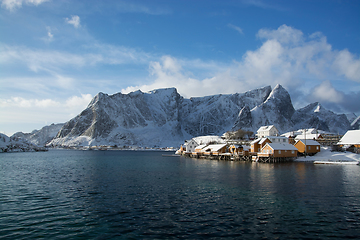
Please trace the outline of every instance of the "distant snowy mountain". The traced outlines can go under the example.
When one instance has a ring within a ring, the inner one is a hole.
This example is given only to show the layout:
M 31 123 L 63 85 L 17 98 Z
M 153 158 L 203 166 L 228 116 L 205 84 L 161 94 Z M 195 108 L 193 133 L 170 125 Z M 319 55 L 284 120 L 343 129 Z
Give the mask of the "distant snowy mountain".
M 49 146 L 58 146 L 123 145 L 152 146 L 178 146 L 185 140 L 196 136 L 213 135 L 222 135 L 225 131 L 241 129 L 255 131 L 261 126 L 274 124 L 281 133 L 303 126 L 302 128 L 317 127 L 322 130 L 344 133 L 351 125 L 345 115 L 338 115 L 325 109 L 317 103 L 299 110 L 294 110 L 289 93 L 279 84 L 273 89 L 269 86 L 242 93 L 201 97 L 186 99 L 181 96 L 175 88 L 160 89 L 145 93 L 138 91 L 127 94 L 118 93 L 113 95 L 109 95 L 102 93 L 96 95 L 85 110 L 76 117 L 65 123 L 55 138 L 50 142 Z
M 53 124 L 46 126 L 39 130 L 34 130 L 34 131 L 30 133 L 26 133 L 18 132 L 12 135 L 13 136 L 19 138 L 23 138 L 34 144 L 38 146 L 44 146 L 52 140 L 57 134 L 61 129 L 64 124 L 60 123 L 62 124 Z
M 358 117 L 352 121 L 351 125 L 351 129 L 354 130 L 360 130 L 360 116 Z
M 350 128 L 350 123 L 347 118 L 345 114 L 336 114 L 326 109 L 319 103 L 315 102 L 315 103 L 310 104 L 305 107 L 298 110 L 293 114 L 292 119 L 294 126 L 294 130 L 299 129 L 310 128 L 314 128 L 325 131 L 330 132 L 336 133 L 343 134 Z
M 42 151 L 46 149 L 37 146 L 33 144 L 26 140 L 26 139 L 13 136 L 9 137 L 4 134 L 0 134 L 0 152 L 18 152 L 37 151 Z
M 349 113 L 347 114 L 346 115 L 346 116 L 348 119 L 351 124 L 355 119 L 357 119 L 358 118 L 355 113 Z

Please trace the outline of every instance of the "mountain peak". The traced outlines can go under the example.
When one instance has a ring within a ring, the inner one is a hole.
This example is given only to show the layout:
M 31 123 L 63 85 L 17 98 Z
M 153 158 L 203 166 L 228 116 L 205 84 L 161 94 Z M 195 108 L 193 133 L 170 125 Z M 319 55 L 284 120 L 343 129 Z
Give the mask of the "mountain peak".
M 177 89 L 173 87 L 171 88 L 164 88 L 152 90 L 147 92 L 147 93 L 152 94 L 167 95 L 178 94 Z
M 314 112 L 320 112 L 323 108 L 321 104 L 319 103 L 317 103 L 316 108 L 315 106 Z

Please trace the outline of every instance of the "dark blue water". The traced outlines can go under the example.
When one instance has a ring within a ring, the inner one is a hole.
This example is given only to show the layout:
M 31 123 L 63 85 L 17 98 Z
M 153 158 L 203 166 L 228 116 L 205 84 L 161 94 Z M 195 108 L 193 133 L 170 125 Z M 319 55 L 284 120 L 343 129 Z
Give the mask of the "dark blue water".
M 0 239 L 170 239 L 174 238 L 195 239 L 214 239 L 222 237 L 241 239 L 337 239 L 360 238 L 360 167 L 355 165 L 315 165 L 311 163 L 299 163 L 267 164 L 202 160 L 179 157 L 162 157 L 163 152 L 105 151 L 79 151 L 53 150 L 48 152 L 30 153 L 0 153 Z

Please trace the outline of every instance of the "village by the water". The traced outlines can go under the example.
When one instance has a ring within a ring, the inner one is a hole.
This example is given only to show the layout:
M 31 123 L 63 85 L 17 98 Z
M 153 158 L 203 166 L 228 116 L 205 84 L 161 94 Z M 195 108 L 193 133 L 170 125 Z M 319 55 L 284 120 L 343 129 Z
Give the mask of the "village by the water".
M 252 132 L 240 130 L 226 133 L 222 136 L 204 136 L 196 137 L 186 141 L 174 154 L 195 158 L 200 158 L 222 160 L 243 161 L 266 162 L 270 163 L 277 162 L 283 162 L 295 160 L 299 157 L 313 156 L 320 153 L 324 148 L 333 152 L 350 152 L 360 155 L 360 130 L 349 130 L 343 135 L 327 132 L 313 128 L 307 129 L 302 129 L 285 133 L 280 135 L 275 125 L 261 126 L 255 135 L 255 138 L 251 138 Z M 346 161 L 326 161 L 325 163 L 343 163 Z M 320 160 L 318 163 L 322 163 Z

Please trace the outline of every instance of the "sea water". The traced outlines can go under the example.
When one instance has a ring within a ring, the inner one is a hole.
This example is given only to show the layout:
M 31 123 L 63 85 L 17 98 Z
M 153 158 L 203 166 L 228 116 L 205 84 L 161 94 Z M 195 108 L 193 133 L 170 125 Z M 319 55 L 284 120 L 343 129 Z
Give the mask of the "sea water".
M 360 238 L 360 167 L 355 165 L 316 165 L 312 163 L 300 162 L 268 164 L 195 159 L 180 157 L 163 156 L 164 152 L 156 151 L 95 151 L 51 150 L 47 152 L 12 153 L 0 153 L 0 239 L 175 239 L 214 239 L 224 237 L 239 239 L 333 239 Z

